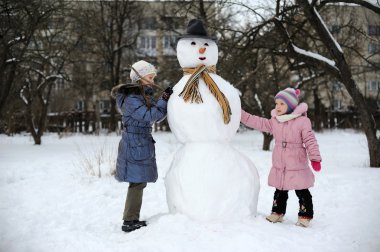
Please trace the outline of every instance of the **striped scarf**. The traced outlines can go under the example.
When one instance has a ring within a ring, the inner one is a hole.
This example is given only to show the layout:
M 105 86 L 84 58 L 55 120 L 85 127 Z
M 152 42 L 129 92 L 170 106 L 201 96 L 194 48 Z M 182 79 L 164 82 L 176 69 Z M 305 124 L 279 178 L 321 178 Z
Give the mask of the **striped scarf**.
M 204 81 L 212 94 L 217 100 L 221 108 L 222 108 L 223 114 L 224 123 L 227 124 L 230 122 L 231 109 L 229 103 L 227 99 L 223 93 L 218 87 L 209 74 L 210 73 L 216 73 L 216 67 L 214 66 L 207 67 L 203 65 L 200 65 L 196 68 L 183 68 L 184 75 L 191 75 L 184 88 L 179 96 L 183 97 L 184 101 L 188 103 L 189 99 L 191 103 L 195 102 L 196 103 L 203 103 L 203 102 L 198 85 L 200 76 L 204 79 Z

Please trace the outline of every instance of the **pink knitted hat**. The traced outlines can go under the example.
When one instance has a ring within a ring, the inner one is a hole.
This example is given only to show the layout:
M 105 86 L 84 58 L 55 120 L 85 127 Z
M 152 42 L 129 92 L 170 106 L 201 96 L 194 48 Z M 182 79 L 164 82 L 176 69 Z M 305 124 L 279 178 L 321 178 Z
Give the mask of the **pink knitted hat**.
M 284 101 L 288 106 L 288 110 L 287 113 L 289 113 L 294 110 L 294 108 L 298 105 L 299 101 L 300 90 L 298 89 L 291 88 L 287 88 L 277 93 L 274 99 L 280 99 Z

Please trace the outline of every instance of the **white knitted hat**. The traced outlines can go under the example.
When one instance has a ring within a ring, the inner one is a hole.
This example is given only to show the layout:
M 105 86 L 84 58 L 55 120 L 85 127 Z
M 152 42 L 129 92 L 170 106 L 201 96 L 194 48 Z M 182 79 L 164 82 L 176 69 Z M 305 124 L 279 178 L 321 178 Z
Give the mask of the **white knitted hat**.
M 132 65 L 133 68 L 143 77 L 150 74 L 157 74 L 157 71 L 155 67 L 151 64 L 145 61 L 141 60 Z M 131 69 L 130 76 L 132 82 L 136 82 L 141 79 L 133 69 Z

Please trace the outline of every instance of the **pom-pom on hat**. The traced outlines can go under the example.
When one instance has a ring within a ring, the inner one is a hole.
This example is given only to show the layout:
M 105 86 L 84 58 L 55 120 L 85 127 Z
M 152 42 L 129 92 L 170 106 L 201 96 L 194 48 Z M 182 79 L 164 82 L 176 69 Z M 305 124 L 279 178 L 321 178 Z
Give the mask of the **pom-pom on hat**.
M 139 74 L 139 75 L 132 69 L 131 68 L 130 77 L 131 79 L 134 83 L 141 79 L 140 75 L 143 77 L 150 74 L 157 74 L 157 71 L 155 67 L 151 64 L 143 60 L 140 60 L 132 65 L 132 66 Z
M 277 93 L 274 99 L 280 99 L 284 101 L 287 105 L 288 106 L 288 110 L 287 113 L 289 113 L 293 111 L 297 105 L 298 105 L 299 101 L 300 90 L 298 89 L 291 88 L 287 88 Z

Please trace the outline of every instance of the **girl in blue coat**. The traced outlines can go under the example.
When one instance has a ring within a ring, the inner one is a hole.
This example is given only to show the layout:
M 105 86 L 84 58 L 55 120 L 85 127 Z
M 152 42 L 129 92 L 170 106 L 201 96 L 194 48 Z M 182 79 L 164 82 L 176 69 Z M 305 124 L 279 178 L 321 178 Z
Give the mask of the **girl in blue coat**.
M 112 93 L 116 100 L 117 106 L 122 115 L 122 121 L 123 127 L 122 138 L 119 143 L 116 170 L 116 180 L 123 182 L 129 182 L 129 186 L 124 210 L 122 230 L 126 232 L 132 231 L 146 225 L 146 221 L 140 221 L 139 217 L 142 203 L 143 191 L 148 182 L 155 182 L 158 176 L 156 162 L 154 140 L 151 133 L 153 123 L 164 119 L 167 113 L 167 102 L 172 92 L 170 87 L 165 90 L 157 102 L 152 99 L 153 90 L 152 86 L 156 75 L 156 70 L 154 66 L 147 62 L 141 60 L 132 65 L 130 76 L 133 84 L 123 84 L 113 88 Z

